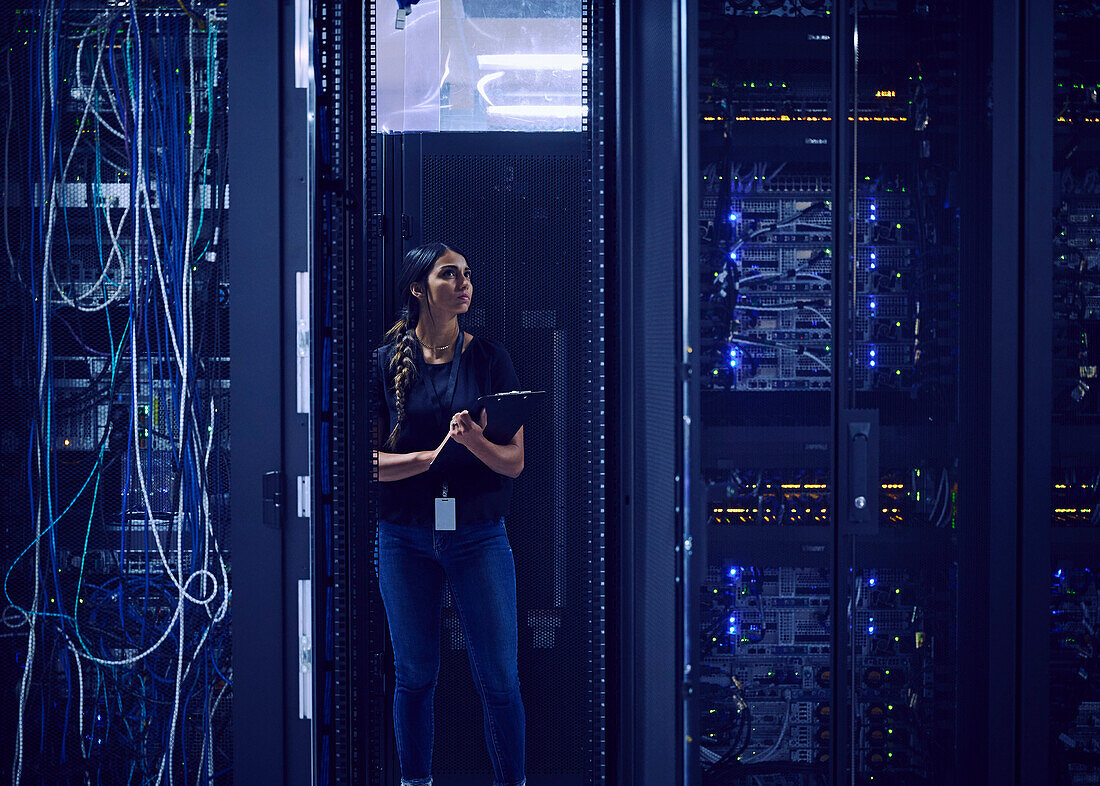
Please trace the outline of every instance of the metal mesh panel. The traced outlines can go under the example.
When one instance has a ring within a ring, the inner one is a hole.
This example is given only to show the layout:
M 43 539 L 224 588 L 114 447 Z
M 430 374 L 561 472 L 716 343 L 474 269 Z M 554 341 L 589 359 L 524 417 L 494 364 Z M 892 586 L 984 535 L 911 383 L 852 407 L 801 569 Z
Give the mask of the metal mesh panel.
M 472 308 L 461 322 L 467 330 L 506 343 L 523 387 L 551 391 L 546 407 L 527 427 L 526 470 L 517 482 L 508 528 L 517 564 L 521 679 L 527 717 L 527 773 L 534 781 L 560 784 L 603 783 L 606 776 L 606 684 L 605 530 L 604 197 L 605 88 L 609 33 L 608 9 L 583 3 L 584 99 L 589 108 L 584 134 L 492 134 L 452 134 L 424 135 L 419 159 L 406 158 L 400 178 L 418 182 L 392 216 L 376 213 L 376 231 L 392 233 L 395 244 L 440 238 L 454 244 L 478 270 L 480 301 L 491 306 Z M 441 676 L 436 691 L 437 716 L 433 770 L 442 782 L 479 783 L 491 779 L 491 768 L 481 740 L 482 713 L 471 677 L 462 630 L 449 589 L 444 585 Z M 378 727 L 371 717 L 371 736 L 392 738 L 392 726 Z M 402 211 L 411 215 L 414 240 L 397 221 Z M 378 672 L 382 674 L 393 654 L 379 650 Z M 385 630 L 380 606 L 370 625 Z M 386 769 L 396 779 L 397 763 L 391 759 Z M 382 698 L 372 683 L 372 706 Z
M 5 632 L 0 642 L 0 680 L 5 696 L 0 723 L 0 776 L 18 783 L 231 782 L 232 767 L 229 587 L 229 427 L 226 11 L 191 1 L 191 10 L 113 11 L 45 2 L 0 10 L 0 103 L 4 110 L 3 235 L 8 274 L 1 277 L 0 473 L 6 494 L 0 546 Z
M 602 634 L 602 607 L 593 614 L 592 563 L 602 559 L 602 511 L 594 509 L 593 485 L 602 483 L 602 448 L 594 443 L 593 425 L 602 414 L 602 368 L 592 369 L 599 348 L 592 325 L 603 317 L 593 314 L 594 261 L 591 253 L 585 139 L 578 135 L 575 152 L 540 152 L 540 138 L 528 134 L 527 153 L 426 152 L 422 160 L 423 238 L 446 238 L 478 269 L 482 302 L 491 305 L 471 316 L 478 334 L 506 344 L 523 388 L 549 391 L 550 399 L 525 426 L 525 472 L 517 479 L 508 529 L 516 561 L 520 644 L 520 677 L 527 715 L 527 772 L 551 774 L 567 782 L 592 782 L 593 748 L 603 746 L 591 731 L 602 724 L 604 684 L 592 681 L 603 649 L 592 645 Z M 445 605 L 443 655 L 437 697 L 436 773 L 490 774 L 487 752 L 470 744 L 469 729 L 481 728 L 481 710 L 461 642 L 453 610 Z

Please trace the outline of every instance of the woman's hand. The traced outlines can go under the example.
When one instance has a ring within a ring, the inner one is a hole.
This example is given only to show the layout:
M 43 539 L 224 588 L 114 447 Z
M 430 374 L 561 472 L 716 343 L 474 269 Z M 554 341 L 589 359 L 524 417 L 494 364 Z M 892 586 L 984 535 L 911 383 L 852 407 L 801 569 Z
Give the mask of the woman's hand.
M 448 437 L 465 446 L 472 444 L 483 438 L 483 431 L 487 421 L 487 410 L 483 407 L 479 423 L 474 421 L 468 410 L 464 410 L 451 417 L 451 426 Z

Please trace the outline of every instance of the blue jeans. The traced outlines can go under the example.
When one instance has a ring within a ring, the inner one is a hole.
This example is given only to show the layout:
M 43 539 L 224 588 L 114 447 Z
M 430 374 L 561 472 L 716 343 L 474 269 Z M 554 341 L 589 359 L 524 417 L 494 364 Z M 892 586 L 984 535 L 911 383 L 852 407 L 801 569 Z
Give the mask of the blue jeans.
M 454 532 L 436 532 L 431 525 L 406 525 L 382 520 L 378 521 L 378 577 L 394 651 L 396 681 L 393 714 L 402 786 L 430 786 L 433 739 L 433 701 L 439 666 L 442 595 L 444 576 L 448 579 L 463 631 L 474 680 L 483 705 L 485 737 L 494 773 L 494 786 L 523 786 L 525 782 L 525 715 L 520 693 L 517 662 L 517 605 L 514 561 L 503 518 L 459 525 Z

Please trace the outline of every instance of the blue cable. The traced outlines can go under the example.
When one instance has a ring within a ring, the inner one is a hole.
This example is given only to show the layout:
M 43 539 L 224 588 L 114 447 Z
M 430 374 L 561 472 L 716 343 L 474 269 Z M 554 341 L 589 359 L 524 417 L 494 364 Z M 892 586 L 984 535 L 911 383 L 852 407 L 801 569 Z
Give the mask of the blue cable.
M 158 212 L 162 236 L 163 270 L 167 304 L 162 323 L 151 279 L 153 273 L 147 258 L 138 279 L 130 284 L 128 321 L 116 346 L 110 314 L 106 312 L 108 337 L 113 349 L 111 389 L 113 393 L 121 353 L 126 343 L 128 330 L 137 330 L 136 318 L 144 313 L 142 329 L 148 371 L 145 401 L 150 410 L 150 428 L 152 424 L 152 408 L 154 391 L 168 390 L 165 395 L 172 405 L 164 418 L 172 435 L 178 431 L 185 436 L 177 452 L 170 450 L 172 469 L 179 479 L 179 502 L 185 514 L 179 524 L 182 536 L 184 526 L 191 535 L 190 555 L 193 569 L 198 566 L 200 557 L 213 543 L 199 515 L 207 480 L 203 462 L 204 455 L 202 434 L 193 434 L 195 427 L 202 428 L 202 413 L 195 403 L 201 392 L 209 387 L 208 393 L 213 396 L 216 389 L 193 376 L 184 385 L 177 366 L 171 362 L 168 353 L 171 339 L 168 333 L 169 318 L 182 326 L 186 305 L 182 297 L 184 276 L 188 275 L 192 249 L 197 246 L 205 218 L 205 205 L 201 200 L 199 221 L 193 235 L 186 233 L 188 215 L 186 197 L 189 182 L 192 176 L 185 147 L 177 143 L 187 139 L 196 133 L 197 117 L 191 117 L 188 128 L 186 102 L 187 95 L 179 83 L 166 78 L 173 64 L 180 62 L 180 40 L 188 40 L 180 24 L 169 24 L 167 33 L 159 38 L 161 59 L 158 70 L 153 69 L 152 60 L 143 49 L 135 52 L 132 38 L 124 47 L 126 84 L 147 120 L 148 136 L 143 138 L 140 149 L 132 140 L 129 129 L 130 100 L 120 91 L 113 43 L 119 35 L 118 17 L 110 21 L 108 36 L 112 43 L 107 54 L 111 70 L 110 84 L 118 97 L 119 113 L 123 123 L 122 133 L 133 173 L 137 173 L 137 158 L 140 154 L 149 163 L 140 176 L 144 177 L 146 190 L 150 191 L 154 177 L 160 204 Z M 36 480 L 40 480 L 44 490 L 45 516 L 49 517 L 48 532 L 50 539 L 50 572 L 54 578 L 55 601 L 64 612 L 58 569 L 60 560 L 55 527 L 83 494 L 94 476 L 93 496 L 72 619 L 75 630 L 77 604 L 83 601 L 88 626 L 99 627 L 102 613 L 109 609 L 113 594 L 117 604 L 111 615 L 117 617 L 122 637 L 134 642 L 128 625 L 140 616 L 142 649 L 149 642 L 150 602 L 172 601 L 174 587 L 164 580 L 149 574 L 148 522 L 146 526 L 145 575 L 120 575 L 105 585 L 84 583 L 84 569 L 90 532 L 98 499 L 99 484 L 102 480 L 103 456 L 109 442 L 104 440 L 98 457 L 82 487 L 59 515 L 56 510 L 60 505 L 61 477 L 53 445 L 55 385 L 52 375 L 46 382 L 44 393 L 45 404 L 31 428 L 27 456 L 28 486 L 33 517 Z M 142 686 L 134 693 L 137 702 L 128 713 L 121 703 L 123 684 L 116 680 L 104 681 L 106 671 L 96 666 L 97 683 L 91 708 L 98 722 L 92 722 L 91 747 L 95 748 L 98 737 L 101 750 L 110 745 L 113 734 L 120 738 L 141 736 L 143 746 L 148 743 L 149 733 L 166 738 L 168 728 L 160 711 L 150 717 L 145 707 L 148 700 L 163 706 L 174 700 L 175 681 L 169 677 L 171 659 L 153 653 L 147 680 L 139 677 Z M 166 641 L 192 650 L 198 643 L 200 634 L 206 634 L 201 655 L 193 664 L 194 672 L 181 688 L 181 694 L 186 692 L 181 723 L 182 768 L 186 776 L 191 768 L 186 756 L 187 709 L 195 696 L 209 705 L 211 698 L 211 670 L 231 687 L 230 682 L 218 667 L 216 653 L 228 634 L 228 625 L 211 620 L 204 628 L 193 632 L 182 641 L 170 629 L 165 636 Z M 137 406 L 131 406 L 122 497 L 123 503 L 119 553 L 124 561 L 127 545 L 125 533 L 130 529 L 127 513 L 133 472 L 131 451 L 142 449 L 133 440 L 133 426 L 138 415 Z M 106 267 L 102 229 L 98 221 L 97 206 L 102 194 L 102 148 L 97 134 L 95 141 L 95 175 L 93 180 L 91 209 L 101 273 Z M 36 157 L 51 176 L 44 181 L 51 184 L 55 173 L 64 166 L 64 153 L 56 143 L 56 133 L 60 123 L 55 107 L 50 106 L 50 148 L 48 157 Z M 42 314 L 53 315 L 46 292 L 42 292 L 39 305 L 35 309 L 34 334 L 38 345 L 43 347 L 47 363 L 52 367 L 54 347 L 44 341 L 39 328 Z M 140 254 L 142 234 L 147 237 L 146 246 L 156 241 L 154 235 L 142 231 L 142 218 L 137 206 L 137 190 L 141 184 L 136 175 L 130 180 L 131 203 L 134 207 L 137 241 L 133 254 Z M 210 483 L 212 493 L 211 516 L 213 521 L 220 520 L 224 505 L 221 495 L 224 481 L 222 473 L 215 471 Z M 32 205 L 33 233 L 40 240 L 44 232 L 49 203 L 41 200 L 37 208 Z M 32 108 L 45 106 L 45 86 L 40 68 L 35 71 L 31 100 Z M 212 137 L 213 91 L 208 89 L 207 143 L 204 152 L 202 185 L 206 184 L 205 172 Z M 58 85 L 57 75 L 63 53 L 60 47 L 61 34 L 59 28 L 54 37 L 54 61 L 48 72 L 53 84 Z M 206 48 L 209 76 L 217 50 L 217 31 L 212 27 L 207 36 Z M 45 443 L 45 465 L 40 478 L 36 477 L 34 464 L 35 446 Z M 130 728 L 128 717 L 139 709 L 144 723 L 151 723 L 148 733 Z M 40 745 L 45 747 L 48 697 L 44 693 L 40 696 L 42 705 Z M 64 614 L 43 613 L 31 623 L 41 625 L 42 640 L 60 642 L 57 638 L 48 638 L 45 616 L 69 616 Z M 65 761 L 70 711 L 68 707 L 62 724 L 61 761 Z M 45 36 L 41 34 L 35 40 L 31 55 L 40 59 L 45 47 Z M 127 600 L 144 583 L 140 608 L 128 606 Z M 224 452 L 220 445 L 210 447 L 210 457 L 218 468 Z M 71 257 L 71 229 L 66 210 L 62 205 L 62 216 Z M 117 699 L 120 724 L 112 724 L 111 695 Z M 198 763 L 199 768 L 214 762 L 214 751 L 209 748 Z M 138 304 L 136 296 L 141 280 L 147 282 L 145 302 Z M 135 675 L 136 669 L 111 669 L 111 674 L 122 677 Z M 211 733 L 210 717 L 204 713 L 202 723 L 204 738 Z M 152 440 L 146 443 L 146 461 L 152 469 Z M 103 652 L 110 651 L 100 628 L 98 645 Z M 185 414 L 183 422 L 178 422 L 175 414 L 182 409 L 187 413 L 196 413 L 193 420 Z M 184 360 L 190 368 L 195 368 L 195 352 L 189 352 Z M 66 684 L 71 688 L 73 674 L 66 658 Z M 129 15 L 132 29 L 137 27 L 136 15 L 132 7 Z M 137 764 L 131 763 L 129 778 L 132 782 Z M 104 215 L 109 219 L 109 204 L 104 200 Z M 155 356 L 152 351 L 154 340 L 161 352 Z M 5 579 L 5 591 L 13 566 L 13 562 Z M 104 773 L 99 767 L 96 780 L 102 780 Z M 154 357 L 168 359 L 163 363 L 154 363 Z M 221 587 L 227 598 L 231 594 L 228 587 Z M 30 152 L 32 165 L 36 158 L 33 147 Z M 33 168 L 27 173 L 33 185 Z M 45 582 L 45 576 L 39 575 L 36 580 Z M 134 342 L 137 334 L 130 334 L 129 339 Z M 110 296 L 104 286 L 104 299 Z M 112 586 L 118 588 L 112 593 L 107 588 Z M 71 705 L 72 689 L 67 697 Z M 213 425 L 208 419 L 207 426 L 212 429 Z M 189 437 L 197 438 L 194 444 Z

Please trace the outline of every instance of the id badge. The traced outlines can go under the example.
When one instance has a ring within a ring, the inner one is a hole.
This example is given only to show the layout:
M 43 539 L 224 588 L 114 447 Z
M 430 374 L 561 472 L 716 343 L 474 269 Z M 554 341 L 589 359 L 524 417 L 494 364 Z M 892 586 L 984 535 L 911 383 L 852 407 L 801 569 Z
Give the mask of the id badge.
M 456 531 L 456 498 L 438 497 L 435 500 L 435 531 Z

